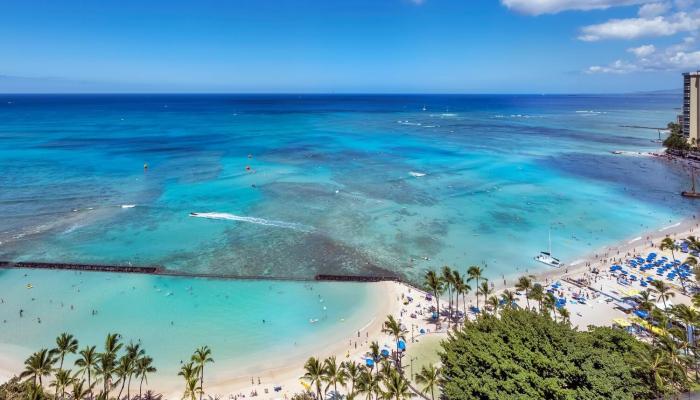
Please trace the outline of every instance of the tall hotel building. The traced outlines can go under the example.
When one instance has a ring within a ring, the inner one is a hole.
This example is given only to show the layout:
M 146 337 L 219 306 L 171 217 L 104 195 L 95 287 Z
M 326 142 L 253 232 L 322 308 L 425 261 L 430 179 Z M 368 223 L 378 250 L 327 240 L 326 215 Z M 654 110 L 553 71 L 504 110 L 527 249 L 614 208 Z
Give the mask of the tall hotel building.
M 688 142 L 694 145 L 700 145 L 700 71 L 698 72 L 683 73 L 684 81 L 684 92 L 682 114 L 682 131 Z

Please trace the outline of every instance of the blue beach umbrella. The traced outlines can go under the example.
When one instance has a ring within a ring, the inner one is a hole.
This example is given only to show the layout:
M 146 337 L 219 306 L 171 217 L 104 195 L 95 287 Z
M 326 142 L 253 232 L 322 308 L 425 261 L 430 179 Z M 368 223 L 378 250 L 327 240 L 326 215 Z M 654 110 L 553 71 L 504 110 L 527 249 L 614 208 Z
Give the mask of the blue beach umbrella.
M 407 350 L 406 349 L 406 344 L 403 340 L 399 340 L 397 343 L 397 348 L 401 351 Z
M 381 351 L 381 355 L 384 357 L 388 357 L 390 354 L 389 350 L 388 349 L 384 349 Z
M 649 313 L 643 310 L 637 310 L 633 313 L 643 319 L 647 319 L 649 315 L 647 314 Z
M 374 365 L 374 360 L 370 358 L 367 358 L 366 361 L 366 366 L 372 368 Z

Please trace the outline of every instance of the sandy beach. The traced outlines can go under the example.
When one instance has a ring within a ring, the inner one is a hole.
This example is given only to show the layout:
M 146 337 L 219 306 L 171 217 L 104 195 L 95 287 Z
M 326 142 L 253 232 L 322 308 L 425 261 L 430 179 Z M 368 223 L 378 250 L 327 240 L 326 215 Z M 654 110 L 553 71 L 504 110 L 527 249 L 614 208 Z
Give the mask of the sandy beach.
M 415 355 L 411 348 L 411 328 L 415 326 L 427 327 L 430 331 L 427 335 L 416 335 L 415 342 L 416 348 L 420 348 L 420 341 L 426 337 L 433 352 L 439 339 L 447 336 L 447 324 L 443 321 L 441 330 L 433 331 L 434 325 L 424 319 L 412 319 L 408 317 L 408 309 L 417 307 L 426 308 L 436 303 L 425 301 L 425 293 L 405 284 L 393 282 L 384 282 L 376 284 L 385 301 L 377 303 L 377 309 L 369 325 L 361 331 L 357 349 L 353 345 L 357 338 L 357 333 L 348 335 L 346 342 L 340 342 L 330 348 L 326 348 L 309 355 L 323 358 L 334 355 L 340 360 L 348 360 L 361 362 L 370 342 L 376 340 L 382 345 L 392 346 L 392 340 L 381 332 L 382 324 L 388 314 L 392 314 L 408 328 L 408 357 Z M 594 267 L 604 271 L 612 264 L 635 255 L 644 255 L 653 252 L 671 257 L 671 251 L 660 251 L 657 247 L 663 238 L 681 239 L 694 234 L 699 226 L 695 219 L 689 219 L 677 222 L 671 222 L 667 225 L 613 245 L 604 247 L 568 264 L 565 268 L 548 270 L 535 274 L 534 281 L 545 284 L 556 281 L 566 280 L 562 286 L 562 292 L 571 293 L 582 290 L 566 281 L 586 277 Z M 277 399 L 303 389 L 299 378 L 304 374 L 303 365 L 306 359 L 289 360 L 287 364 L 260 373 L 262 385 L 251 384 L 250 377 L 223 378 L 226 374 L 220 371 L 217 376 L 221 377 L 208 391 L 212 394 L 243 394 L 247 396 L 255 389 L 261 399 Z M 586 304 L 566 304 L 571 314 L 570 319 L 573 325 L 583 329 L 590 325 L 601 326 L 610 326 L 615 319 L 629 317 L 612 303 L 605 302 L 604 297 L 599 296 Z M 602 273 L 596 282 L 606 291 L 626 290 L 611 276 Z M 690 304 L 690 298 L 680 293 L 680 288 L 676 285 L 675 304 Z M 497 294 L 506 288 L 513 289 L 513 278 L 506 286 L 493 282 Z M 401 295 L 414 297 L 416 304 L 404 306 Z M 476 299 L 472 292 L 467 298 L 468 304 L 475 305 Z M 272 388 L 276 385 L 281 385 L 284 389 L 279 393 L 273 393 Z M 524 296 L 520 295 L 519 305 L 525 306 Z M 174 392 L 169 398 L 180 393 Z M 268 388 L 268 394 L 263 393 Z
M 303 366 L 308 357 L 313 356 L 322 359 L 333 355 L 340 361 L 353 361 L 364 364 L 364 356 L 372 341 L 377 341 L 381 347 L 394 348 L 393 340 L 381 331 L 383 323 L 388 315 L 392 315 L 407 328 L 408 356 L 421 365 L 421 357 L 433 362 L 436 358 L 423 348 L 419 358 L 411 347 L 415 345 L 420 354 L 423 338 L 430 344 L 429 352 L 433 354 L 439 342 L 447 333 L 447 322 L 443 321 L 439 330 L 435 331 L 436 325 L 427 319 L 430 307 L 435 305 L 435 301 L 427 302 L 425 293 L 409 285 L 396 282 L 367 283 L 372 286 L 368 292 L 373 293 L 372 306 L 362 318 L 363 324 L 349 329 L 342 338 L 323 348 L 296 349 L 294 356 L 280 353 L 271 356 L 274 362 L 269 364 L 269 368 L 262 370 L 235 368 L 226 368 L 233 360 L 219 360 L 211 366 L 205 384 L 206 394 L 219 398 L 252 397 L 264 399 L 275 399 L 286 398 L 304 389 L 300 379 L 304 373 Z M 623 293 L 628 289 L 619 284 L 607 271 L 610 265 L 636 255 L 644 255 L 653 252 L 670 257 L 672 253 L 659 251 L 658 246 L 663 238 L 681 239 L 694 234 L 700 225 L 692 218 L 678 222 L 671 222 L 665 226 L 593 252 L 585 257 L 567 263 L 563 268 L 547 270 L 535 274 L 535 281 L 547 285 L 557 281 L 561 283 L 558 296 L 583 295 L 589 300 L 584 304 L 575 303 L 567 304 L 573 325 L 583 329 L 590 325 L 611 325 L 615 319 L 629 317 L 596 291 L 612 293 Z M 153 377 L 151 387 L 164 394 L 166 399 L 177 399 L 181 397 L 182 383 L 177 376 L 170 377 L 157 375 Z M 21 370 L 21 361 L 12 349 L 5 347 L 0 357 L 0 380 L 5 380 Z M 513 289 L 516 277 L 491 282 L 497 296 L 505 288 Z M 690 303 L 690 298 L 682 294 L 676 285 L 675 303 Z M 468 305 L 476 305 L 476 299 L 473 292 L 467 296 Z M 521 293 L 517 304 L 524 307 L 527 301 Z M 591 286 L 572 284 L 581 280 L 589 281 Z M 603 272 L 595 276 L 590 274 L 594 267 Z M 427 330 L 427 336 L 418 333 L 421 328 Z M 446 299 L 442 299 L 441 308 L 446 307 Z M 282 387 L 276 393 L 274 387 Z M 685 257 L 676 253 L 677 258 Z

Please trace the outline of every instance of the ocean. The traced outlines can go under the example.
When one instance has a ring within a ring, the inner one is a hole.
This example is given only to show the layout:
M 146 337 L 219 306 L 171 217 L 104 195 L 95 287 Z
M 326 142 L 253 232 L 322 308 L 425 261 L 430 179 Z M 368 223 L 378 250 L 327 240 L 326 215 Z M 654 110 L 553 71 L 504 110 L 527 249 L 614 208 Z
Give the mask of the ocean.
M 608 243 L 632 239 L 644 231 L 668 225 L 695 213 L 698 205 L 677 195 L 690 185 L 683 167 L 643 154 L 660 149 L 657 130 L 631 127 L 661 128 L 675 118 L 681 95 L 636 94 L 624 95 L 0 95 L 0 260 L 156 265 L 182 272 L 299 279 L 303 281 L 224 280 L 48 271 L 0 270 L 0 342 L 4 353 L 21 360 L 40 346 L 52 346 L 55 335 L 68 330 L 86 343 L 100 345 L 106 332 L 121 332 L 127 340 L 141 340 L 161 371 L 172 376 L 196 346 L 210 344 L 218 359 L 237 365 L 239 372 L 267 366 L 271 357 L 329 343 L 366 323 L 362 316 L 375 298 L 368 285 L 302 282 L 320 273 L 376 275 L 395 274 L 418 283 L 427 269 L 449 265 L 464 271 L 471 265 L 485 265 L 488 278 L 510 277 L 547 268 L 532 258 L 547 247 L 550 232 L 553 253 L 568 263 Z
M 681 96 L 640 94 L 615 96 L 401 95 L 0 95 L 0 128 L 0 259 L 154 265 L 185 272 L 251 276 L 310 278 L 319 273 L 398 275 L 417 281 L 429 267 L 487 265 L 487 276 L 496 277 L 541 269 L 531 258 L 546 248 L 551 230 L 553 253 L 568 262 L 606 243 L 633 237 L 640 232 L 692 213 L 694 204 L 676 195 L 690 184 L 684 172 L 659 160 L 635 154 L 613 155 L 611 151 L 645 152 L 658 150 L 657 131 L 624 126 L 664 127 L 676 114 Z

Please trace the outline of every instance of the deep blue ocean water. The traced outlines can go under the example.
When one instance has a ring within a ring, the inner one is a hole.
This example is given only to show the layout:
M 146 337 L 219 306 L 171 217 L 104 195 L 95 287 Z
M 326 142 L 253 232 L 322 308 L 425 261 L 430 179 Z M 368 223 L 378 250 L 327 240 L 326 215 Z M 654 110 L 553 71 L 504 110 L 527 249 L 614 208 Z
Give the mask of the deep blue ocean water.
M 622 127 L 626 125 L 662 127 L 674 118 L 681 96 L 640 94 L 615 96 L 371 95 L 0 95 L 0 259 L 113 263 L 156 264 L 183 271 L 306 278 L 321 273 L 399 274 L 416 279 L 430 266 L 487 264 L 490 277 L 539 268 L 531 258 L 546 247 L 550 228 L 555 253 L 569 261 L 607 242 L 621 240 L 693 212 L 693 204 L 675 195 L 689 184 L 683 172 L 652 157 L 610 154 L 613 149 L 633 152 L 658 150 L 657 131 Z M 191 212 L 204 213 L 204 218 L 191 217 Z

